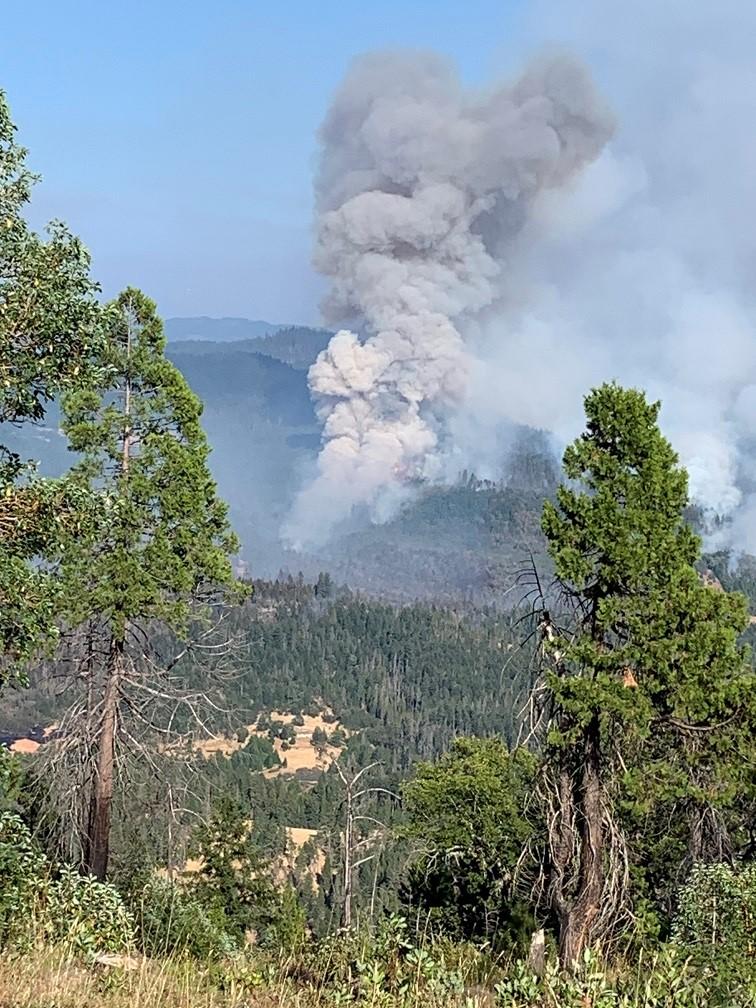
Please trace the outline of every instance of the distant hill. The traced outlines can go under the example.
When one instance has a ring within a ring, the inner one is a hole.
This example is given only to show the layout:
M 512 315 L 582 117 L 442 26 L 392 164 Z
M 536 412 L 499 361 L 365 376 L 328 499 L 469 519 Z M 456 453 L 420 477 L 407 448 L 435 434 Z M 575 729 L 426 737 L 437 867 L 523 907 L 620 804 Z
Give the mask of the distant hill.
M 286 550 L 278 535 L 298 490 L 314 472 L 322 433 L 308 390 L 306 370 L 331 336 L 328 331 L 288 326 L 266 337 L 226 342 L 199 340 L 170 342 L 166 352 L 204 403 L 203 423 L 212 449 L 210 463 L 221 495 L 230 505 L 231 519 L 243 542 L 243 556 L 255 577 L 272 577 L 282 570 L 314 579 L 322 569 L 356 589 L 397 601 L 425 598 L 486 602 L 499 596 L 528 551 L 542 552 L 539 518 L 542 499 L 552 492 L 558 474 L 547 442 L 534 433 L 520 441 L 520 450 L 502 457 L 502 472 L 508 472 L 506 486 L 482 483 L 470 475 L 453 487 L 420 486 L 389 523 L 372 525 L 367 514 L 356 514 L 325 547 L 301 554 Z M 16 449 L 22 457 L 39 459 L 41 473 L 55 476 L 69 467 L 73 460 L 59 431 L 57 406 L 52 404 L 44 425 L 0 430 L 0 441 Z
M 232 344 L 198 354 L 194 345 L 188 351 L 183 343 L 168 346 L 167 354 L 205 404 L 206 411 L 222 408 L 225 413 L 236 410 L 239 418 L 249 420 L 258 415 L 267 422 L 297 427 L 301 425 L 310 426 L 316 422 L 305 376 L 301 372 L 282 360 Z
M 186 355 L 217 356 L 229 352 L 242 352 L 262 354 L 290 365 L 298 370 L 306 370 L 314 362 L 320 351 L 324 349 L 332 336 L 332 331 L 298 326 L 286 326 L 269 335 L 223 342 L 206 339 L 186 339 L 176 340 L 169 343 L 169 353 L 176 352 Z
M 226 342 L 264 337 L 288 326 L 281 324 L 276 324 L 261 320 L 252 320 L 245 318 L 230 317 L 216 318 L 201 316 L 199 317 L 176 317 L 165 320 L 164 327 L 166 337 L 169 341 L 182 340 L 208 340 L 216 342 Z

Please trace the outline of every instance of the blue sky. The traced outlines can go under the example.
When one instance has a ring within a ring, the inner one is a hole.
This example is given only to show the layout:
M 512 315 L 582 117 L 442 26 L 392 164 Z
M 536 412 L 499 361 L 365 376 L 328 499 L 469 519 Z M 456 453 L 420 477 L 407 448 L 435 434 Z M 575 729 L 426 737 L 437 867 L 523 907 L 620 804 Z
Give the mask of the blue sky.
M 35 194 L 32 215 L 35 225 L 52 216 L 63 218 L 92 250 L 95 274 L 108 296 L 127 284 L 139 285 L 157 299 L 163 315 L 245 315 L 279 321 L 316 322 L 320 286 L 310 267 L 311 180 L 315 149 L 314 134 L 332 93 L 352 56 L 368 49 L 395 46 L 433 48 L 451 56 L 471 83 L 509 70 L 518 61 L 518 17 L 526 0 L 404 0 L 259 3 L 254 0 L 172 0 L 97 2 L 78 0 L 42 0 L 33 5 L 6 5 L 0 42 L 0 85 L 7 93 L 32 168 L 45 177 Z

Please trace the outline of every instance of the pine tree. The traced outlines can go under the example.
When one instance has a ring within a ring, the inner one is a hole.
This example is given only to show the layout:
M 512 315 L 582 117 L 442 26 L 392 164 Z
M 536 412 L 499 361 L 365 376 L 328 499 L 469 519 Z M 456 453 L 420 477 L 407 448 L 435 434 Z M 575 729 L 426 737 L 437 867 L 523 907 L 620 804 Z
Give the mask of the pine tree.
M 88 549 L 73 552 L 65 569 L 71 599 L 70 621 L 95 631 L 98 639 L 82 672 L 90 692 L 89 715 L 96 720 L 91 742 L 96 756 L 90 783 L 89 815 L 84 846 L 84 863 L 93 876 L 104 878 L 107 868 L 118 729 L 125 697 L 131 707 L 157 702 L 161 692 L 146 683 L 141 665 L 146 641 L 158 625 L 180 634 L 186 633 L 200 590 L 233 587 L 229 555 L 237 550 L 237 541 L 227 525 L 226 506 L 219 500 L 207 466 L 209 449 L 200 424 L 201 404 L 176 368 L 164 357 L 164 337 L 154 304 L 138 290 L 128 289 L 107 309 L 108 329 L 101 386 L 79 390 L 64 399 L 64 427 L 72 449 L 82 454 L 72 476 L 97 493 L 102 517 Z
M 98 341 L 99 310 L 95 299 L 96 286 L 89 280 L 89 257 L 79 241 L 59 223 L 50 225 L 46 239 L 31 231 L 24 216 L 36 178 L 26 167 L 26 152 L 17 142 L 4 93 L 0 90 L 0 441 L 3 427 L 43 421 L 47 404 L 65 388 L 81 384 L 88 373 Z M 20 663 L 53 633 L 60 596 L 53 566 L 65 541 L 80 535 L 86 518 L 86 502 L 64 481 L 39 480 L 30 465 L 0 442 L 0 657 L 0 680 L 19 671 Z
M 558 616 L 542 612 L 541 628 L 549 661 L 545 680 L 547 721 L 544 790 L 548 812 L 549 842 L 545 868 L 550 907 L 559 921 L 561 959 L 567 967 L 579 959 L 586 945 L 615 934 L 629 903 L 629 868 L 639 869 L 642 834 L 632 826 L 643 816 L 684 823 L 690 858 L 719 857 L 727 850 L 727 814 L 753 774 L 754 678 L 739 637 L 749 621 L 744 597 L 712 589 L 695 572 L 700 542 L 683 518 L 688 499 L 687 476 L 657 424 L 659 403 L 648 403 L 641 392 L 609 384 L 592 391 L 585 400 L 587 429 L 564 453 L 564 470 L 569 482 L 559 487 L 556 503 L 545 503 L 542 523 L 555 569 L 561 604 Z

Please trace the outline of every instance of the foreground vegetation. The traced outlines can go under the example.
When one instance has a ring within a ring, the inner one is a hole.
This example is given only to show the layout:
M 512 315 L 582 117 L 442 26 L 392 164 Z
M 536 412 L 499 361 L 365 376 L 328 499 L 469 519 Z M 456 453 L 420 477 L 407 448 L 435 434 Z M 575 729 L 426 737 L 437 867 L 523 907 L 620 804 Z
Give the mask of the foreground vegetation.
M 611 1008 L 707 1008 L 712 1005 L 745 1008 L 754 1004 L 755 990 L 744 977 L 745 960 L 731 962 L 728 968 L 740 968 L 739 980 L 725 979 L 704 961 L 700 951 L 675 943 L 608 970 L 594 954 L 587 954 L 572 975 L 565 975 L 552 963 L 539 978 L 527 961 L 493 957 L 477 948 L 414 937 L 401 918 L 388 918 L 377 932 L 367 935 L 338 936 L 288 952 L 268 953 L 255 951 L 220 962 L 200 962 L 184 955 L 148 958 L 134 953 L 98 957 L 87 962 L 64 945 L 0 956 L 0 1004 L 22 1008 L 43 1005 L 77 1008 L 87 1005 L 241 1006 L 378 1006 L 406 1008 L 425 1003 L 432 1008 L 544 1008 Z
M 0 446 L 0 685 L 47 697 L 57 724 L 32 759 L 0 758 L 0 1005 L 257 1004 L 592 1008 L 756 1005 L 755 761 L 756 681 L 746 640 L 751 621 L 746 598 L 701 575 L 700 542 L 687 521 L 687 475 L 658 426 L 659 407 L 637 390 L 606 384 L 586 396 L 586 431 L 564 453 L 565 481 L 544 504 L 540 527 L 551 571 L 534 558 L 519 571 L 520 602 L 508 612 L 381 606 L 336 590 L 327 575 L 310 587 L 301 579 L 260 586 L 263 599 L 244 603 L 249 587 L 234 582 L 230 558 L 237 545 L 208 469 L 200 402 L 166 358 L 161 324 L 151 300 L 130 288 L 108 306 L 98 304 L 81 244 L 56 225 L 46 240 L 30 233 L 23 214 L 32 183 L 4 103 L 0 103 L 0 422 L 15 425 L 42 422 L 48 402 L 61 398 L 64 431 L 79 461 L 61 480 L 41 479 L 33 463 Z M 284 773 L 300 725 L 317 717 L 310 774 Z M 201 743 L 225 731 L 226 750 L 207 760 Z M 308 842 L 292 853 L 287 828 L 306 830 Z

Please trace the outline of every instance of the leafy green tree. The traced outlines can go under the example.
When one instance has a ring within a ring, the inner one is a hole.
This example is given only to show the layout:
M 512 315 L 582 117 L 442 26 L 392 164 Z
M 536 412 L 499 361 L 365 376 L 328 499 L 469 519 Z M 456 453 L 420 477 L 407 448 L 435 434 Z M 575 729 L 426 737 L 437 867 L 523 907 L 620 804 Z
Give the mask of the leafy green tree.
M 88 375 L 99 340 L 99 309 L 95 298 L 96 288 L 89 278 L 89 257 L 82 244 L 59 223 L 50 224 L 46 238 L 31 231 L 24 216 L 36 177 L 26 168 L 26 151 L 18 144 L 4 93 L 0 90 L 0 662 L 0 680 L 19 673 L 20 662 L 31 655 L 55 630 L 56 613 L 61 599 L 54 568 L 63 547 L 81 535 L 86 518 L 86 500 L 64 481 L 47 481 L 37 478 L 32 467 L 2 443 L 2 427 L 43 421 L 47 404 L 64 389 L 81 384 Z
M 568 967 L 580 958 L 586 945 L 616 934 L 633 896 L 640 895 L 644 886 L 629 891 L 628 872 L 643 877 L 644 820 L 682 824 L 689 860 L 720 858 L 731 844 L 726 820 L 740 790 L 753 786 L 754 677 L 739 637 L 749 621 L 744 597 L 716 590 L 701 580 L 695 568 L 700 542 L 682 517 L 688 501 L 687 476 L 658 426 L 659 403 L 648 403 L 641 392 L 608 384 L 590 392 L 585 401 L 587 429 L 564 453 L 564 469 L 569 482 L 559 487 L 556 502 L 544 505 L 543 525 L 557 576 L 558 613 L 541 612 L 541 628 L 547 660 L 543 696 L 545 764 L 541 789 L 546 805 L 548 840 L 545 868 L 549 906 L 559 921 L 561 959 Z
M 527 906 L 513 894 L 513 876 L 522 850 L 533 838 L 534 830 L 524 813 L 535 770 L 536 758 L 523 748 L 510 752 L 500 739 L 458 738 L 449 752 L 434 763 L 420 763 L 414 777 L 401 788 L 407 821 L 400 831 L 418 844 L 409 877 L 408 896 L 448 932 L 461 939 L 484 939 L 498 945 L 519 935 L 532 922 Z
M 107 870 L 118 730 L 124 706 L 139 711 L 167 696 L 168 677 L 160 685 L 150 684 L 148 674 L 156 663 L 145 658 L 145 643 L 158 626 L 185 635 L 199 602 L 212 603 L 234 586 L 229 558 L 238 544 L 228 525 L 226 506 L 219 500 L 207 466 L 209 448 L 200 424 L 201 404 L 175 367 L 165 358 L 162 326 L 152 302 L 139 291 L 128 288 L 107 310 L 108 325 L 102 379 L 98 387 L 80 389 L 65 396 L 63 427 L 81 460 L 72 471 L 72 478 L 97 495 L 101 518 L 87 549 L 74 552 L 66 564 L 65 579 L 71 600 L 69 618 L 73 625 L 85 625 L 90 633 L 86 660 L 80 671 L 88 685 L 91 747 L 95 757 L 89 782 L 90 800 L 84 852 L 85 866 L 100 879 Z
M 323 729 L 318 726 L 313 731 L 311 739 L 311 743 L 320 758 L 324 756 L 327 751 L 329 740 L 328 734 Z
M 274 944 L 282 937 L 290 939 L 289 947 L 302 939 L 304 928 L 303 913 L 289 887 L 275 885 L 271 871 L 271 851 L 263 849 L 255 840 L 251 823 L 242 804 L 227 797 L 220 797 L 207 823 L 197 830 L 193 843 L 193 852 L 201 861 L 200 871 L 191 891 L 210 912 L 212 918 L 241 945 L 251 931 L 263 945 Z

